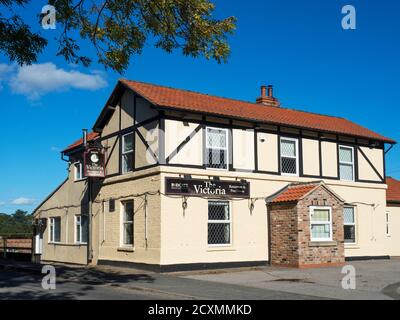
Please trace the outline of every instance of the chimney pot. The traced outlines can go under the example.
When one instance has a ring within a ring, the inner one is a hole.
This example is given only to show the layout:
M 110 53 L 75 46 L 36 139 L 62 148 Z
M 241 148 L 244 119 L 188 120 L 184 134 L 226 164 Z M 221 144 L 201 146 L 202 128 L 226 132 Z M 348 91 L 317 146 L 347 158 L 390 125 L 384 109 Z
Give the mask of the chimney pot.
M 256 103 L 261 104 L 268 106 L 278 107 L 281 105 L 280 104 L 279 100 L 274 97 L 273 94 L 273 86 L 271 85 L 265 86 L 267 85 L 262 85 L 261 88 L 261 95 L 260 97 L 256 99 Z
M 272 85 L 268 85 L 268 97 L 273 97 L 273 86 Z
M 267 87 L 268 86 L 262 85 L 261 88 L 261 97 L 266 97 Z

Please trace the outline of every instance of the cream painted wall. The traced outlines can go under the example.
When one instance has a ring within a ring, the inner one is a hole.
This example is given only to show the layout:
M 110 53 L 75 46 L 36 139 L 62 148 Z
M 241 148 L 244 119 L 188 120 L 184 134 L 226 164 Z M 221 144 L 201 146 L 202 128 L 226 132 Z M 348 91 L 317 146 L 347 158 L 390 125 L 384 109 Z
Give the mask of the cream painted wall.
M 386 245 L 389 249 L 390 255 L 395 256 L 400 256 L 400 206 L 388 205 L 386 211 L 388 212 L 389 216 L 389 233 L 386 237 Z M 385 227 L 386 225 L 386 217 L 385 219 Z M 386 234 L 386 229 L 385 232 Z
M 199 124 L 195 123 L 187 122 L 187 126 L 181 121 L 166 119 L 165 122 L 165 156 L 167 157 L 176 149 L 179 144 L 183 141 L 197 128 Z M 179 164 L 202 165 L 203 162 L 202 157 L 202 144 L 203 146 L 202 137 L 202 129 L 200 129 L 186 145 L 170 160 L 170 164 Z
M 383 160 L 383 150 L 381 149 L 372 148 L 364 147 L 359 147 L 364 153 L 380 174 L 383 178 L 384 175 Z M 360 151 L 356 151 L 358 152 L 359 174 L 359 178 L 363 180 L 368 180 L 379 181 L 381 180 L 361 153 Z
M 265 204 L 262 200 L 256 202 L 254 210 L 250 213 L 248 200 L 235 201 L 231 201 L 232 227 L 232 244 L 228 246 L 209 246 L 207 243 L 208 226 L 207 222 L 208 216 L 208 203 L 207 199 L 198 198 L 192 197 L 188 198 L 188 208 L 183 212 L 182 205 L 182 200 L 170 197 L 161 196 L 161 264 L 168 265 L 168 264 L 214 262 L 253 261 L 263 261 L 268 260 L 268 248 L 267 217 Z M 166 176 L 173 176 L 171 175 L 162 175 L 162 180 Z
M 159 142 L 158 138 L 159 136 L 158 124 L 158 120 L 157 120 L 143 126 L 139 127 L 138 130 L 142 135 L 146 142 L 148 143 L 150 150 L 152 150 L 156 158 L 155 160 L 150 152 L 146 152 L 148 151 L 147 146 L 143 142 L 139 135 L 136 135 L 135 142 L 135 167 L 138 168 L 147 166 L 156 163 L 158 159 L 159 155 Z
M 262 132 L 258 132 L 257 137 L 258 137 L 257 141 L 258 147 L 257 146 L 258 154 L 258 169 L 262 171 L 278 172 L 278 135 L 269 133 Z
M 136 123 L 139 123 L 148 119 L 152 117 L 154 117 L 158 115 L 158 113 L 155 109 L 151 108 L 151 104 L 147 101 L 142 98 L 138 97 L 137 96 L 136 105 Z
M 160 228 L 160 197 L 157 193 L 160 189 L 160 177 L 156 174 L 157 170 L 144 170 L 147 172 L 139 173 L 130 173 L 123 176 L 125 178 L 117 177 L 108 179 L 98 198 L 99 201 L 104 202 L 104 206 L 100 206 L 96 216 L 96 221 L 98 233 L 98 259 L 118 261 L 126 261 L 153 264 L 160 264 L 161 233 Z M 122 246 L 121 234 L 122 208 L 122 202 L 127 200 L 134 200 L 134 246 L 130 248 Z M 146 192 L 152 193 L 154 195 L 148 195 L 147 202 L 147 224 L 145 216 L 145 200 L 144 196 L 138 197 L 133 195 L 142 194 Z M 111 198 L 117 199 L 114 213 L 109 211 L 108 201 Z M 152 176 L 147 176 L 149 172 L 153 172 Z M 147 235 L 147 244 L 146 241 L 146 233 Z
M 338 176 L 337 167 L 337 147 L 336 143 L 332 142 L 321 141 L 322 163 L 322 175 L 325 177 L 336 177 Z
M 233 167 L 236 169 L 251 170 L 255 170 L 254 147 L 254 130 L 252 129 L 242 130 L 244 129 L 232 129 L 233 149 Z
M 119 131 L 119 127 L 120 119 L 121 108 L 119 104 L 118 103 L 115 107 L 115 111 L 113 113 L 111 117 L 104 127 L 101 135 L 104 137 L 115 132 Z
M 81 207 L 81 203 L 86 203 L 87 199 L 87 189 L 86 180 L 73 182 L 73 167 L 71 164 L 69 174 L 70 178 L 60 187 L 56 193 L 52 196 L 42 205 L 35 211 L 35 218 L 43 218 L 47 220 L 47 225 L 43 235 L 43 251 L 42 260 L 49 261 L 69 262 L 79 264 L 85 264 L 87 260 L 86 255 L 87 250 L 86 245 L 75 244 L 75 215 L 88 213 L 86 206 Z M 61 236 L 60 243 L 54 244 L 49 243 L 50 217 L 61 217 Z M 70 206 L 67 208 L 62 208 L 65 206 Z
M 356 212 L 356 242 L 354 245 L 348 244 L 345 245 L 345 252 L 346 256 L 371 256 L 394 255 L 398 255 L 400 242 L 394 241 L 386 236 L 385 231 L 386 215 L 386 185 L 379 184 L 372 188 L 352 186 L 331 185 L 332 190 L 345 199 L 347 203 L 355 206 Z
M 120 160 L 119 151 L 119 138 L 116 136 L 110 138 L 103 141 L 103 146 L 106 147 L 106 171 L 107 175 L 115 174 L 119 172 L 119 158 Z
M 314 139 L 307 139 L 303 138 L 302 140 L 303 162 L 303 173 L 307 175 L 318 175 L 320 174 L 319 163 L 319 141 Z
M 132 126 L 134 123 L 133 119 L 134 117 L 134 96 L 132 91 L 128 90 L 126 90 L 122 96 L 121 99 L 121 128 L 123 129 Z

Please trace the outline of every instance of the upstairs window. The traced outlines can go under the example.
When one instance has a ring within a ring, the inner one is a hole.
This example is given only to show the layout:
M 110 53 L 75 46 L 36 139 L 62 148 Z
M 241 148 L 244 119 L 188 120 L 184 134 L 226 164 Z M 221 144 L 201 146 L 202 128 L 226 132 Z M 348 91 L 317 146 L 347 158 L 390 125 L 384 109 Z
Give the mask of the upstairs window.
M 330 207 L 310 207 L 310 217 L 311 237 L 311 241 L 319 241 L 317 242 L 326 241 L 332 241 L 332 216 Z
M 78 215 L 76 216 L 75 217 L 75 242 L 77 243 L 86 244 L 88 239 L 88 215 Z
M 220 169 L 224 170 L 228 169 L 228 129 L 210 128 L 206 128 L 206 140 L 205 161 L 208 168 Z
M 78 181 L 83 179 L 83 166 L 81 162 L 75 162 L 74 165 L 74 181 Z
M 133 145 L 133 140 L 134 136 L 133 133 L 129 133 L 122 136 L 122 172 L 123 174 L 129 172 L 133 170 L 133 158 L 134 154 Z
M 356 232 L 355 215 L 355 211 L 354 207 L 344 207 L 344 242 L 347 243 L 355 243 L 356 241 Z
M 281 173 L 285 175 L 298 175 L 298 140 L 290 138 L 280 138 L 280 149 Z
M 339 172 L 340 180 L 354 181 L 354 151 L 353 147 L 343 146 L 339 146 Z
M 52 217 L 51 219 L 50 217 L 49 230 L 49 242 L 55 243 L 60 242 L 61 236 L 61 217 Z

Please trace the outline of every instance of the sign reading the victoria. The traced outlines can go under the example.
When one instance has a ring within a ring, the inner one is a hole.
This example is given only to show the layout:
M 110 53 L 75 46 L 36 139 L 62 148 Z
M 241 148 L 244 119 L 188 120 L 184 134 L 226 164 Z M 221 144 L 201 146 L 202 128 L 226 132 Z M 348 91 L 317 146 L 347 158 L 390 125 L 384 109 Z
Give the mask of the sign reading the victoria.
M 166 187 L 165 185 L 166 194 L 175 195 L 190 195 L 194 196 L 217 197 L 233 197 L 248 198 L 250 195 L 250 184 L 246 181 L 230 181 L 208 180 L 177 178 L 166 177 Z
M 87 177 L 105 177 L 105 157 L 104 152 L 102 149 L 98 148 L 89 148 L 84 154 L 84 176 Z

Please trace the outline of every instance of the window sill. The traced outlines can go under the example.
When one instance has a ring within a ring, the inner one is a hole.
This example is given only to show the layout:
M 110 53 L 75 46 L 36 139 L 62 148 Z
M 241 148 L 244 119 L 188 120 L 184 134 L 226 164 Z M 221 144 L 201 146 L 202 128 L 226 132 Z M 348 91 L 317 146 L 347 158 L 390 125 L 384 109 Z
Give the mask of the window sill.
M 328 247 L 337 246 L 337 241 L 311 241 L 308 243 L 309 247 Z
M 86 243 L 76 242 L 72 245 L 79 246 L 85 246 L 88 244 Z
M 87 178 L 84 178 L 80 179 L 74 179 L 74 182 L 81 182 L 87 180 Z
M 120 252 L 134 252 L 135 250 L 135 248 L 133 247 L 121 247 L 117 248 L 117 251 Z
M 223 251 L 236 251 L 236 249 L 232 247 L 232 245 L 228 244 L 230 245 L 222 245 L 208 246 L 206 251 L 208 252 Z
M 357 243 L 345 243 L 344 246 L 345 249 L 360 249 L 360 248 Z

